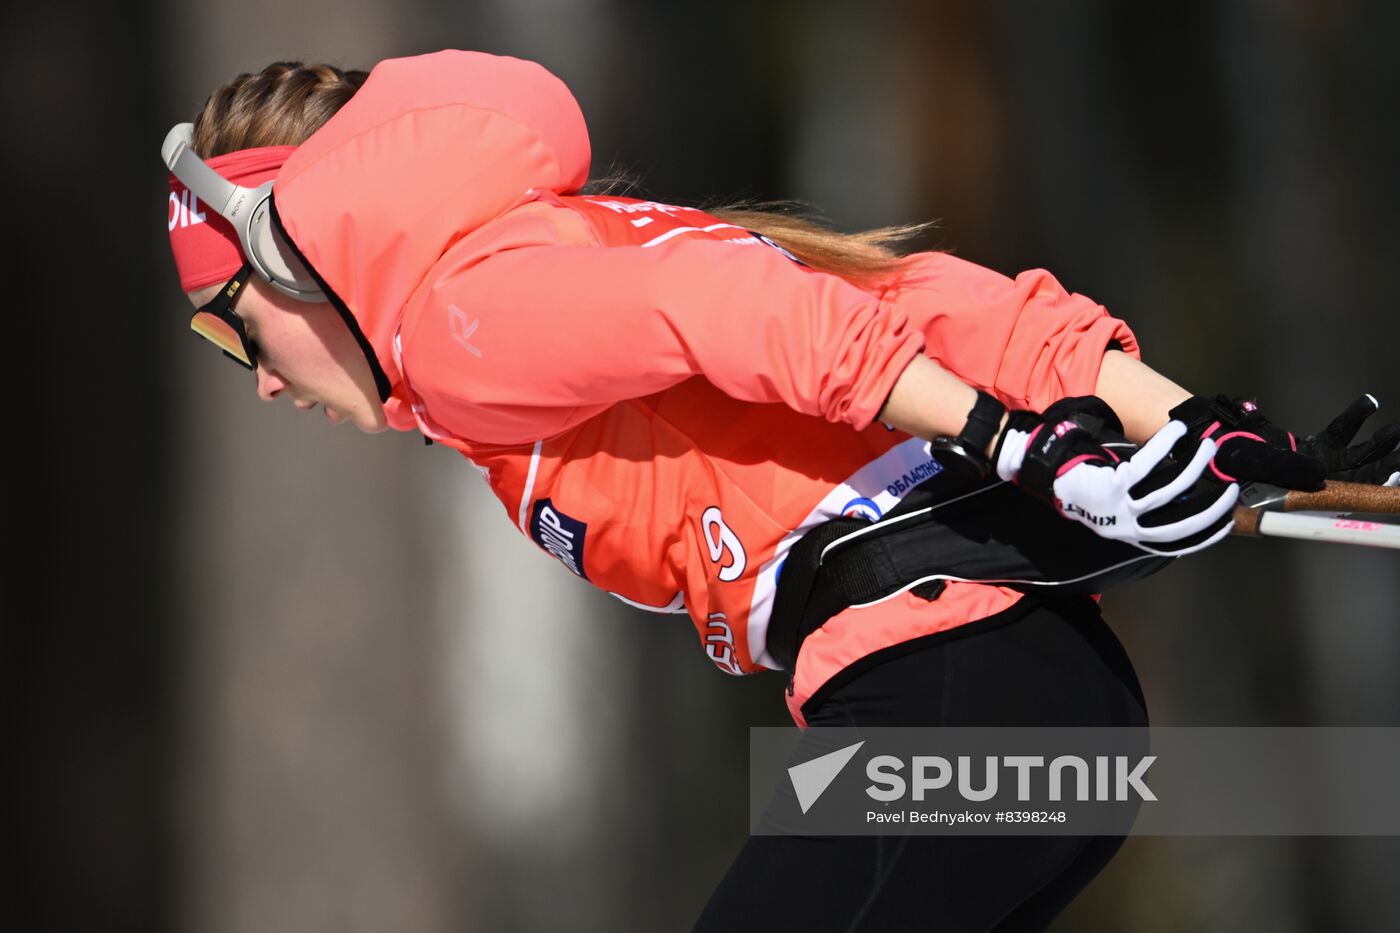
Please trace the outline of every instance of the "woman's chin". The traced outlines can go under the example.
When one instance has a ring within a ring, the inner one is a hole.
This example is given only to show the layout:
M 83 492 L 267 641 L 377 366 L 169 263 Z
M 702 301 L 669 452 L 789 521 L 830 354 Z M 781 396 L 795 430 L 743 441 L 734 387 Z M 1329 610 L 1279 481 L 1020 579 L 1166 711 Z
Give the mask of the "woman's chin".
M 337 413 L 333 421 L 337 424 L 349 422 L 360 431 L 367 434 L 375 434 L 382 433 L 388 429 L 387 421 L 381 416 L 377 418 L 375 413 L 347 415 L 341 415 Z

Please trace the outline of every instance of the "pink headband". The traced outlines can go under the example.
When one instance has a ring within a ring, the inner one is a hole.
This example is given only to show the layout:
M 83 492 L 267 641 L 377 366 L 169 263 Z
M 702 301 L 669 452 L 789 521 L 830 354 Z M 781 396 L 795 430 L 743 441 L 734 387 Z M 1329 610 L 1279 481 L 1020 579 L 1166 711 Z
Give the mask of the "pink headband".
M 245 261 L 237 234 L 229 222 L 197 198 L 173 174 L 169 176 L 168 223 L 171 246 L 183 291 L 190 291 L 212 284 L 221 284 L 233 276 Z M 208 159 L 207 164 L 227 180 L 243 187 L 254 188 L 274 178 L 295 147 L 277 146 L 242 150 Z

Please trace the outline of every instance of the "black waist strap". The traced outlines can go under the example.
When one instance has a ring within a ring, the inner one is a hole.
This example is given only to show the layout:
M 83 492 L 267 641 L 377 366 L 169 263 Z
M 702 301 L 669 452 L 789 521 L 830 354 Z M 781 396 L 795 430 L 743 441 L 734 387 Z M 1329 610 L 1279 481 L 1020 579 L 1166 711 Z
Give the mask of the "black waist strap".
M 1024 592 L 1050 592 L 1060 595 L 1096 593 L 1155 573 L 1173 560 L 1125 543 L 1101 538 L 1084 525 L 1065 519 L 1010 484 L 995 481 L 943 502 L 938 477 L 919 486 L 877 523 L 851 518 L 834 519 L 810 530 L 793 546 L 783 563 L 767 632 L 766 650 L 785 670 L 792 670 L 803 639 L 847 607 L 872 602 L 910 588 L 932 600 L 949 580 L 995 583 Z

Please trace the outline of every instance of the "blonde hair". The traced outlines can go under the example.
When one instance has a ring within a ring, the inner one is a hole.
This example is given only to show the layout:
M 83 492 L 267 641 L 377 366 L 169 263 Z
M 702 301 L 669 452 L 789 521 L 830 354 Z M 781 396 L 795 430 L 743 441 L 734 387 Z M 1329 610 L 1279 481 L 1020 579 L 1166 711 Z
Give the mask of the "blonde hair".
M 857 284 L 873 287 L 891 281 L 897 275 L 905 244 L 933 227 L 933 222 L 883 227 L 852 233 L 841 233 L 796 212 L 803 206 L 793 202 L 758 202 L 726 205 L 705 209 L 708 214 L 767 237 L 810 266 L 842 277 Z
M 243 73 L 210 96 L 196 117 L 193 141 L 195 152 L 206 158 L 246 148 L 302 144 L 345 104 L 365 81 L 367 71 L 345 70 L 326 64 L 307 65 L 286 61 L 272 63 L 257 73 Z M 902 225 L 849 233 L 838 232 L 797 212 L 799 206 L 789 202 L 737 202 L 704 209 L 721 220 L 769 238 L 808 265 L 866 287 L 877 287 L 896 278 L 906 242 L 935 226 L 931 223 Z M 615 178 L 590 183 L 583 191 L 595 194 L 629 185 Z

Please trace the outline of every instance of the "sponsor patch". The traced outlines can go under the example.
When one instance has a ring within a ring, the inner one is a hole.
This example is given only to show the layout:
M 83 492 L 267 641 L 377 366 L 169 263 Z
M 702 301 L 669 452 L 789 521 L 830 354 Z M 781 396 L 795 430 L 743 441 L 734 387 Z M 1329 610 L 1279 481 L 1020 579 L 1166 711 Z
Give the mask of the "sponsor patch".
M 885 488 L 890 495 L 901 497 L 909 490 L 935 475 L 941 471 L 942 465 L 936 460 L 931 458 L 925 462 L 904 473 Z
M 588 580 L 584 567 L 584 557 L 586 530 L 586 523 L 568 516 L 555 507 L 549 498 L 537 500 L 534 505 L 529 528 L 532 539 L 542 548 L 557 558 L 569 569 L 581 578 Z
M 858 497 L 848 501 L 843 507 L 840 514 L 844 517 L 853 517 L 862 518 L 868 521 L 875 522 L 880 520 L 883 514 L 878 504 L 869 498 Z

